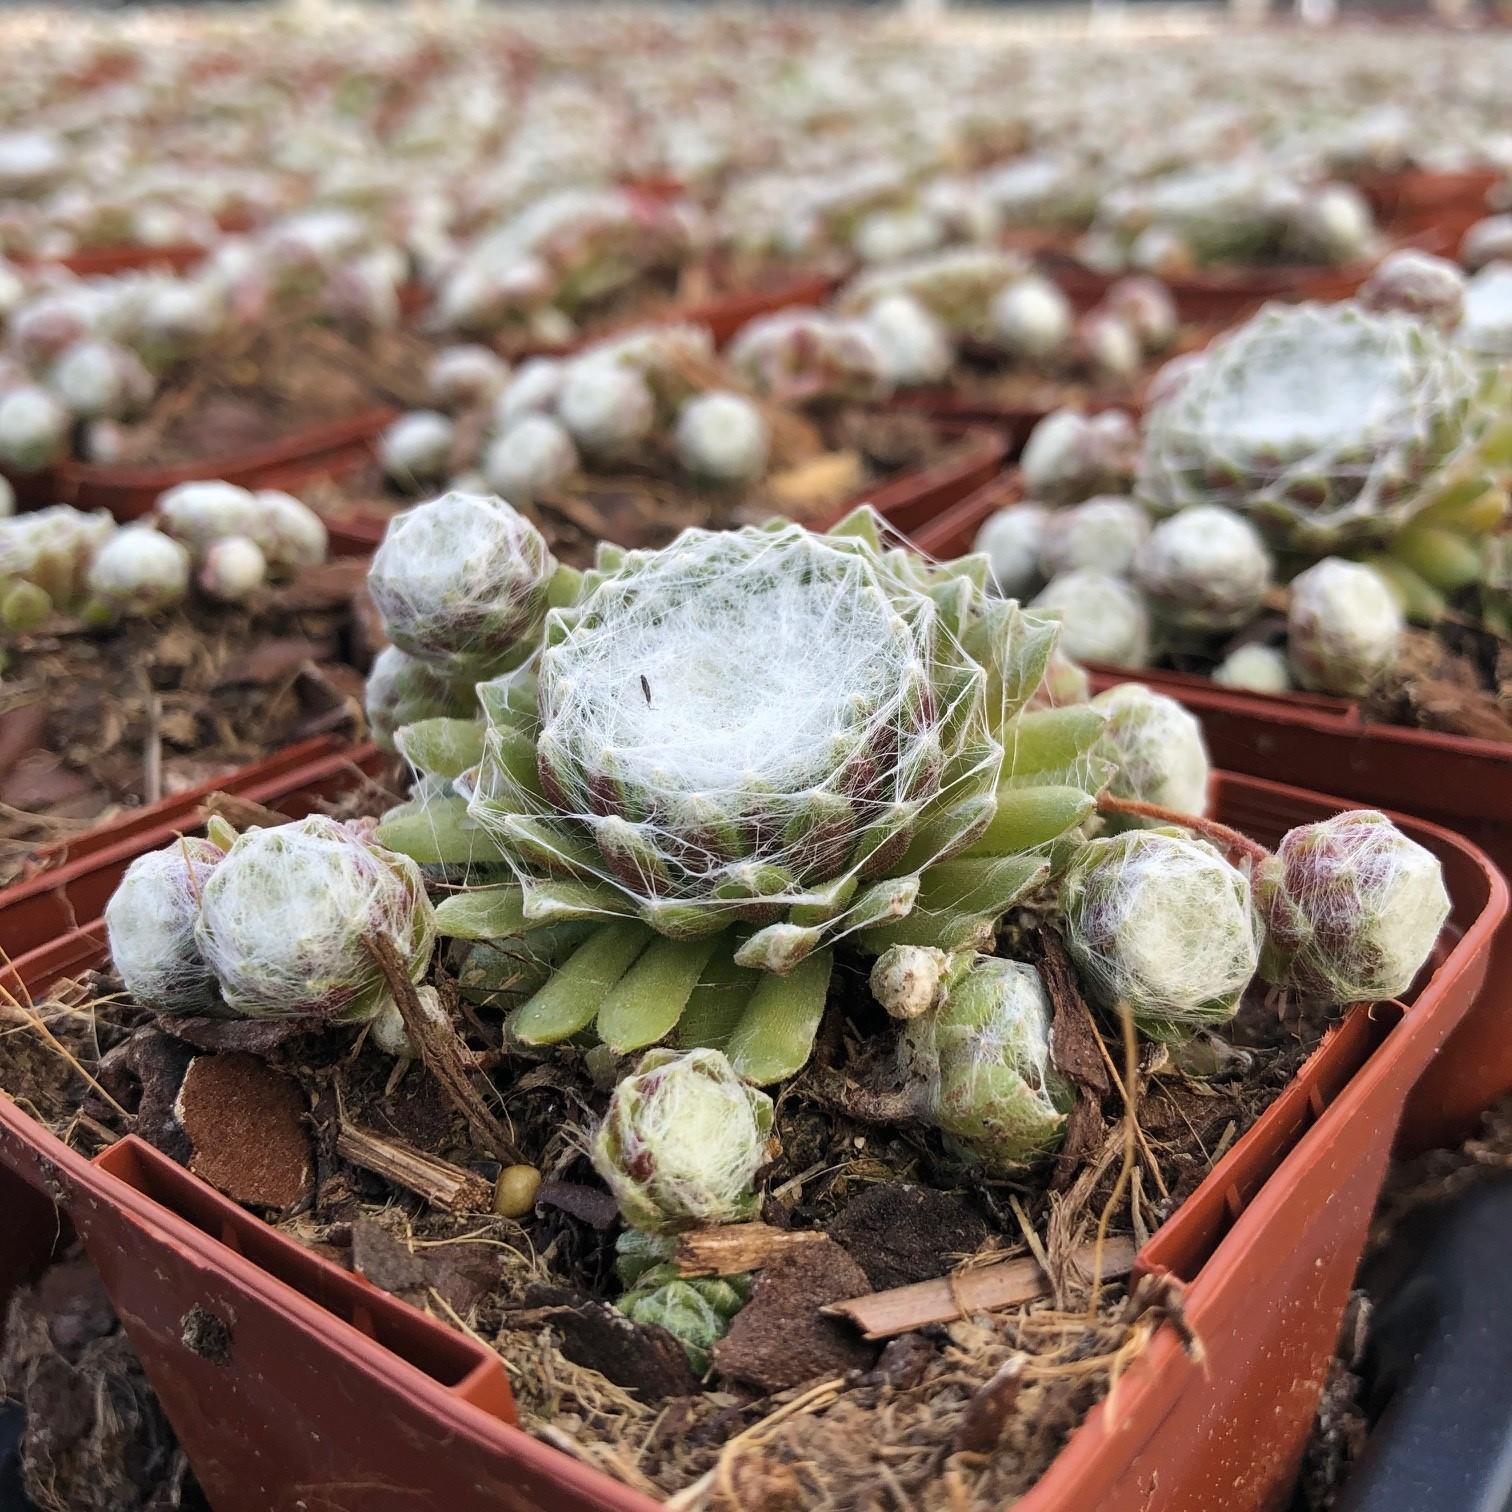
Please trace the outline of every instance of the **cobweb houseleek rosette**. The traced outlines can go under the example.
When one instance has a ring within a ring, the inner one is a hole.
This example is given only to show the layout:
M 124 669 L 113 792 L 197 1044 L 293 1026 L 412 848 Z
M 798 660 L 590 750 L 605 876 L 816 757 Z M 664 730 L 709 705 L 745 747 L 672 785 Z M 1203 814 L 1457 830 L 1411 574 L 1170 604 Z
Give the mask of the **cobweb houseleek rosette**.
M 1271 306 L 1211 346 L 1147 415 L 1136 494 L 1156 512 L 1170 514 L 1199 504 L 1227 507 L 1254 520 L 1277 548 L 1309 559 L 1340 548 L 1383 543 L 1436 503 L 1492 487 L 1482 452 L 1493 421 L 1484 381 L 1471 362 L 1437 329 L 1396 311 L 1373 312 L 1348 304 Z
M 938 568 L 883 545 L 876 515 L 864 510 L 826 537 L 791 524 L 723 533 L 690 530 L 662 552 L 603 551 L 575 606 L 549 614 L 542 653 L 517 671 L 479 687 L 484 726 L 419 725 L 401 733 L 400 745 L 422 769 L 437 771 L 436 747 L 454 741 L 450 775 L 467 797 L 458 838 L 490 848 L 513 870 L 515 885 L 458 895 L 440 907 L 442 931 L 484 940 L 576 919 L 599 925 L 511 1022 L 525 1043 L 552 1043 L 589 1030 L 620 1054 L 665 1040 L 725 1048 L 742 1076 L 766 1083 L 792 1073 L 806 1061 L 824 1004 L 836 942 L 876 954 L 900 942 L 962 951 L 986 944 L 1005 909 L 1050 873 L 1050 843 L 1087 816 L 1101 765 L 1087 757 L 1104 721 L 1089 709 L 1022 711 L 1048 664 L 1056 629 L 986 595 L 980 557 Z

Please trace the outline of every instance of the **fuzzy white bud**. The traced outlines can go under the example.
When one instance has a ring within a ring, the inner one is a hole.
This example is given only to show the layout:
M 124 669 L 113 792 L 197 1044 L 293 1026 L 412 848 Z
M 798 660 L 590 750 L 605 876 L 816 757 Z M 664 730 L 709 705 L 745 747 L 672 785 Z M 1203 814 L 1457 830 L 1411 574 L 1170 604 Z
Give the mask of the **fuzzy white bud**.
M 992 577 L 999 593 L 1006 598 L 1024 599 L 1041 582 L 1040 555 L 1051 511 L 1038 504 L 1022 503 L 999 510 L 989 517 L 978 530 L 972 549 L 987 556 Z
M 254 539 L 243 536 L 229 536 L 214 542 L 206 551 L 198 578 L 198 585 L 206 595 L 224 602 L 242 602 L 266 583 L 267 563 L 263 552 Z
M 560 423 L 544 414 L 526 413 L 505 432 L 491 442 L 482 459 L 481 472 L 488 488 L 516 505 L 524 506 L 557 489 L 578 469 L 579 459 L 571 437 Z
M 38 387 L 21 387 L 0 397 L 0 463 L 23 473 L 39 471 L 60 459 L 66 448 L 69 425 L 69 414 L 52 395 Z
M 991 322 L 996 340 L 1010 356 L 1028 361 L 1041 361 L 1062 350 L 1072 334 L 1074 317 L 1070 302 L 1056 284 L 1031 274 L 1008 284 L 992 299 Z
M 233 536 L 256 536 L 260 508 L 251 490 L 230 483 L 215 480 L 189 482 L 177 485 L 159 496 L 154 510 L 161 529 L 186 545 L 198 560 L 214 542 Z
M 680 414 L 675 434 L 681 464 L 689 473 L 721 483 L 749 483 L 762 476 L 766 467 L 771 440 L 766 420 L 754 402 L 730 392 L 710 392 L 689 400 Z
M 1327 558 L 1300 574 L 1291 584 L 1288 618 L 1288 657 L 1300 683 L 1306 688 L 1347 697 L 1367 695 L 1394 664 L 1405 627 L 1402 611 L 1384 580 L 1371 567 L 1337 558 Z
M 631 450 L 652 432 L 656 416 L 654 396 L 644 377 L 630 368 L 599 358 L 572 363 L 564 379 L 557 406 L 559 416 L 576 443 L 589 455 L 611 458 Z
M 446 476 L 455 439 L 455 426 L 448 417 L 436 411 L 415 411 L 402 416 L 391 424 L 379 441 L 379 459 L 385 474 L 397 482 L 407 485 L 438 481 Z
M 1271 694 L 1281 694 L 1289 691 L 1292 685 L 1285 654 L 1277 648 L 1255 643 L 1236 648 L 1218 665 L 1213 674 L 1213 680 L 1220 685 L 1241 690 Z
M 1046 586 L 1029 606 L 1058 618 L 1063 626 L 1062 647 L 1076 661 L 1093 661 L 1134 669 L 1148 664 L 1150 652 L 1150 623 L 1143 601 L 1127 581 L 1107 574 L 1084 569 L 1065 574 Z
M 272 573 L 285 574 L 318 565 L 326 559 L 329 544 L 327 528 L 319 515 L 292 495 L 278 490 L 258 490 L 254 496 L 258 512 L 257 538 Z
M 119 613 L 148 614 L 181 602 L 188 590 L 191 564 L 188 550 L 179 542 L 146 524 L 137 524 L 116 531 L 95 554 L 89 565 L 86 581 L 89 594 Z
M 869 331 L 882 357 L 886 379 L 891 385 L 905 387 L 941 382 L 948 375 L 954 360 L 954 352 L 946 328 L 916 299 L 904 292 L 882 297 L 866 311 L 860 321 Z
M 443 349 L 433 360 L 428 375 L 428 386 L 432 400 L 439 409 L 447 411 L 464 410 L 493 403 L 504 389 L 510 375 L 508 363 L 489 348 L 476 345 L 459 345 Z

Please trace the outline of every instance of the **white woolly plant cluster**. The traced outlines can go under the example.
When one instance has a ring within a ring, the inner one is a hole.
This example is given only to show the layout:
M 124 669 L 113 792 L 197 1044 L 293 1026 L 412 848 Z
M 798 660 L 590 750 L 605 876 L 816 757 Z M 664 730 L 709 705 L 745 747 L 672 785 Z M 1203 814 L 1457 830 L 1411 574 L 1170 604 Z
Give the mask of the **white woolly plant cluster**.
M 1026 494 L 1032 499 L 1054 505 L 1072 504 L 1102 494 L 1126 494 L 1133 482 L 1139 446 L 1138 437 L 1133 421 L 1123 411 L 1107 410 L 1090 416 L 1073 409 L 1062 409 L 1051 413 L 1035 427 L 1025 446 L 1020 465 Z
M 1026 710 L 1049 665 L 1057 629 L 986 593 L 982 558 L 937 567 L 882 543 L 877 516 L 862 510 L 826 537 L 791 524 L 719 533 L 691 530 L 657 553 L 603 549 L 572 603 L 548 614 L 540 655 L 480 687 L 482 727 L 438 719 L 400 731 L 397 744 L 432 785 L 385 819 L 379 835 L 425 863 L 507 864 L 516 884 L 475 890 L 441 905 L 442 932 L 483 941 L 582 919 L 595 930 L 512 1020 L 512 1033 L 527 1044 L 559 1042 L 594 1025 L 601 1040 L 622 1054 L 668 1038 L 725 1049 L 741 1074 L 761 1084 L 792 1073 L 806 1060 L 823 1006 L 838 941 L 875 955 L 900 942 L 955 951 L 983 948 L 1010 903 L 1048 875 L 1050 845 L 1087 816 L 1106 767 L 1088 756 L 1103 719 L 1088 708 Z
M 453 491 L 392 518 L 369 572 L 369 590 L 392 642 L 417 659 L 433 665 L 450 680 L 486 677 L 531 653 L 547 610 L 547 589 L 558 567 L 538 530 L 507 503 L 497 498 Z
M 317 815 L 286 825 L 248 831 L 236 839 L 202 888 L 194 935 L 198 951 L 219 984 L 222 1001 L 230 1014 L 252 1018 L 310 1018 L 325 1022 L 360 1023 L 375 1018 L 392 1003 L 390 987 L 367 942 L 373 935 L 387 938 L 414 981 L 420 981 L 428 967 L 435 935 L 434 914 L 416 863 L 371 843 L 336 821 Z
M 1039 556 L 1039 571 L 1048 580 L 1074 570 L 1088 569 L 1116 576 L 1127 576 L 1151 528 L 1149 517 L 1141 507 L 1124 497 L 1098 496 L 1050 514 L 1045 523 Z
M 205 885 L 225 853 L 212 841 L 186 836 L 163 849 L 140 856 L 131 863 L 108 903 L 104 915 L 112 961 L 130 995 L 142 1006 L 161 1014 L 194 1014 L 214 1011 L 219 999 L 217 979 L 199 951 L 194 932 Z
M 1201 1028 L 1219 1026 L 1231 1019 L 1258 966 L 1261 933 L 1247 878 L 1208 844 L 1174 830 L 1145 828 L 1087 842 L 1073 859 L 1062 884 L 1065 943 L 1091 996 L 1108 1012 L 1126 1004 L 1139 1028 L 1154 1039 L 1180 1039 Z
M 1219 506 L 1195 506 L 1159 523 L 1139 548 L 1133 562 L 1135 580 L 1161 625 L 1176 631 L 1207 635 L 1237 629 L 1258 615 L 1272 580 L 1271 556 L 1258 532 L 1244 517 Z
M 1077 569 L 1054 579 L 1031 601 L 1030 608 L 1059 619 L 1062 626 L 1064 648 L 1074 660 L 1098 662 L 1123 668 L 1139 668 L 1148 665 L 1151 653 L 1151 624 L 1145 604 L 1133 587 L 1121 577 L 1089 569 Z
M 1107 788 L 1114 796 L 1148 803 L 1183 814 L 1201 816 L 1207 813 L 1211 765 L 1199 721 L 1175 700 L 1137 683 L 1122 683 L 1093 698 L 1091 706 L 1108 717 L 1094 752 L 1115 770 Z M 1138 825 L 1146 821 L 1135 820 L 1118 823 Z
M 178 484 L 158 497 L 152 518 L 158 529 L 185 545 L 200 575 L 201 587 L 212 596 L 230 600 L 244 598 L 269 577 L 282 578 L 325 561 L 328 547 L 327 528 L 315 512 L 288 493 L 275 489 L 253 490 L 220 480 L 198 480 Z
M 972 550 L 987 557 L 994 587 L 1005 598 L 1026 599 L 1039 583 L 1041 552 L 1052 512 L 1039 504 L 1022 503 L 1010 505 L 993 513 L 978 530 Z
M 626 1224 L 647 1233 L 666 1233 L 694 1226 L 734 1222 L 752 1217 L 757 1209 L 754 1176 L 767 1159 L 774 1112 L 771 1098 L 742 1081 L 720 1050 L 696 1049 L 685 1053 L 659 1048 L 645 1054 L 634 1073 L 617 1083 L 592 1145 L 593 1165 L 611 1188 Z
M 63 504 L 0 519 L 0 628 L 19 631 L 34 627 L 52 613 L 73 613 L 85 607 L 91 562 L 116 532 L 115 523 L 105 510 L 86 513 Z
M 1273 856 L 1259 865 L 1255 876 L 1256 901 L 1266 920 L 1267 935 L 1261 970 L 1266 980 L 1328 1003 L 1386 1000 L 1405 994 L 1430 953 L 1451 909 L 1438 860 L 1377 811 L 1351 811 L 1287 833 Z
M 811 309 L 790 309 L 754 320 L 739 330 L 727 353 L 734 371 L 759 394 L 785 404 L 864 402 L 884 397 L 891 386 L 885 347 L 867 323 Z
M 1383 538 L 1432 503 L 1458 463 L 1470 463 L 1490 423 L 1472 362 L 1436 329 L 1397 311 L 1375 312 L 1345 304 L 1269 305 L 1245 325 L 1214 342 L 1146 416 L 1137 494 L 1158 513 L 1174 513 L 1198 504 L 1222 505 L 1248 516 L 1279 546 L 1315 556 L 1344 543 Z
M 127 989 L 144 1006 L 163 1014 L 207 1013 L 248 1018 L 307 1018 L 323 1022 L 362 1023 L 393 1009 L 389 986 L 366 941 L 375 934 L 387 938 L 417 983 L 429 965 L 434 936 L 434 914 L 414 861 L 372 845 L 349 828 L 320 815 L 297 822 L 208 840 L 183 839 L 134 861 L 107 906 L 105 917 L 112 957 Z
M 906 1023 L 899 1039 L 899 1064 L 905 1080 L 919 1095 L 921 1116 L 943 1132 L 961 1154 L 998 1175 L 1012 1174 L 1059 1145 L 1073 1098 L 1072 1089 L 1053 1066 L 1050 1053 L 1051 1003 L 1036 968 L 1028 964 L 979 954 L 951 988 L 944 1002 Z
M 1328 557 L 1297 576 L 1290 586 L 1287 626 L 1289 663 L 1303 687 L 1343 696 L 1364 696 L 1377 686 L 1395 663 L 1405 628 L 1404 615 L 1382 576 L 1368 565 Z

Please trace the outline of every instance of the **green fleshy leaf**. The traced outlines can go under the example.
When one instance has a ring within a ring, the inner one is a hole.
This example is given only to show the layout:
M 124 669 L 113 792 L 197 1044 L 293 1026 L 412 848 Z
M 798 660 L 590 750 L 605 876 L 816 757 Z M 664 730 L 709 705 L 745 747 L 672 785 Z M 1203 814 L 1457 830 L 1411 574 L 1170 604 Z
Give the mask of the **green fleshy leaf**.
M 472 889 L 447 896 L 436 908 L 436 930 L 440 936 L 467 940 L 484 941 L 502 939 L 520 933 L 526 926 L 523 891 L 518 885 L 508 885 Z
M 881 516 L 870 504 L 862 504 L 852 510 L 826 532 L 827 536 L 857 538 L 880 554 L 886 526 Z
M 768 1085 L 796 1073 L 807 1061 L 824 1011 L 833 964 L 833 952 L 821 950 L 799 963 L 787 977 L 764 976 L 755 989 L 731 1035 L 727 1055 L 737 1074 L 758 1085 Z
M 962 854 L 969 857 L 1010 855 L 1035 849 L 1050 842 L 1084 821 L 1096 808 L 1095 798 L 1076 787 L 1049 785 L 1032 787 L 999 789 L 992 821 Z
M 611 991 L 598 1012 L 597 1027 L 600 1040 L 621 1055 L 659 1042 L 674 1029 L 716 944 L 715 939 L 683 940 L 655 938 Z
M 708 1048 L 726 1051 L 731 1037 L 756 987 L 762 979 L 760 973 L 738 966 L 727 942 L 721 941 L 699 979 L 677 1024 L 674 1038 L 681 1049 Z
M 395 743 L 400 755 L 425 774 L 450 781 L 477 765 L 482 758 L 485 727 L 481 721 L 465 719 L 437 717 L 404 726 L 395 732 Z
M 520 1042 L 531 1045 L 560 1043 L 583 1030 L 592 1022 L 610 993 L 653 937 L 638 921 L 605 924 L 580 945 L 551 978 L 511 1019 L 511 1031 Z
M 624 895 L 609 885 L 559 878 L 555 879 L 523 879 L 524 917 L 529 924 L 538 925 L 584 919 L 622 918 L 629 916 L 628 902 Z
M 498 864 L 507 861 L 506 854 L 488 832 L 473 826 L 468 818 L 466 803 L 459 797 L 429 798 L 420 804 L 405 805 L 386 814 L 373 835 L 377 844 L 401 853 L 422 864 Z
M 779 921 L 754 932 L 737 950 L 735 960 L 741 966 L 781 975 L 790 972 L 820 946 L 824 938 L 824 930 L 816 926 L 805 927 L 785 921 Z
M 1090 750 L 1102 733 L 1107 716 L 1089 705 L 1073 705 L 1060 708 L 1036 710 L 1019 715 L 1004 731 L 1004 772 L 1016 777 L 1028 773 L 1055 772 L 1065 769 Z

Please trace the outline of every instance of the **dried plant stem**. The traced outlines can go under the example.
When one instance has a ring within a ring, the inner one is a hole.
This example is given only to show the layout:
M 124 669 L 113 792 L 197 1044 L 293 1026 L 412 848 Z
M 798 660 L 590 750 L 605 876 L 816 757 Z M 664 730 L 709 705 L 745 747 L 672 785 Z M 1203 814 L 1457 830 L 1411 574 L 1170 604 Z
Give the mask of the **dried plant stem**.
M 1267 849 L 1240 832 L 1215 820 L 1183 813 L 1154 804 L 1105 794 L 1097 800 L 1100 813 L 1152 819 L 1161 823 L 1184 828 L 1208 838 L 1221 847 L 1258 863 L 1269 859 L 1271 854 Z
M 1132 1013 L 1127 1003 L 1120 1001 L 1117 1007 L 1124 1040 L 1125 1064 L 1122 1088 L 1124 1099 L 1123 1160 L 1114 1188 L 1100 1214 L 1094 1244 L 1093 1276 L 1088 1305 L 1089 1316 L 1095 1316 L 1099 1306 L 1103 1277 L 1101 1259 L 1112 1214 L 1121 1200 L 1137 1159 L 1138 1126 L 1137 1121 L 1137 1088 L 1138 1054 L 1137 1038 Z
M 489 1211 L 493 1203 L 493 1188 L 479 1175 L 400 1141 L 344 1122 L 337 1131 L 336 1154 L 418 1195 L 432 1205 L 456 1213 Z
M 506 1164 L 522 1164 L 522 1158 L 503 1126 L 468 1079 L 472 1059 L 444 1014 L 428 1012 L 392 941 L 382 934 L 367 935 L 365 944 L 385 975 L 408 1034 L 426 1070 L 435 1077 L 449 1101 L 463 1114 L 480 1146 Z

